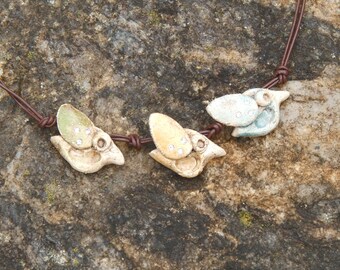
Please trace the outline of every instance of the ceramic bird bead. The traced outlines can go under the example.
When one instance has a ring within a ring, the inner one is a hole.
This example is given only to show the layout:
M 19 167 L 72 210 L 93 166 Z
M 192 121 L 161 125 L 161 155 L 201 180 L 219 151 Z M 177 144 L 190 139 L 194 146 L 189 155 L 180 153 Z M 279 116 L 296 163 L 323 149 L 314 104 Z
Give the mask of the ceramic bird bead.
M 242 94 L 236 94 L 226 95 L 215 99 L 206 108 L 211 117 L 219 122 L 229 126 L 234 126 L 235 128 L 232 134 L 235 137 L 245 137 L 264 136 L 276 128 L 279 122 L 280 114 L 280 104 L 289 97 L 289 91 L 274 91 L 267 89 L 259 88 L 255 88 L 246 91 Z
M 85 173 L 92 173 L 96 172 L 106 165 L 110 164 L 123 165 L 124 163 L 124 156 L 114 143 L 109 135 L 102 130 L 94 126 L 91 120 L 84 114 L 69 104 L 64 104 L 59 109 L 57 115 L 57 123 L 59 132 L 61 136 L 55 136 L 51 137 L 51 141 L 63 157 L 77 171 Z
M 150 153 L 150 156 L 160 163 L 184 177 L 189 178 L 195 177 L 201 173 L 204 167 L 211 159 L 224 156 L 227 153 L 220 147 L 201 134 L 193 130 L 185 129 L 173 119 L 163 114 L 157 113 L 153 113 L 150 117 L 149 122 L 151 134 L 157 148 Z

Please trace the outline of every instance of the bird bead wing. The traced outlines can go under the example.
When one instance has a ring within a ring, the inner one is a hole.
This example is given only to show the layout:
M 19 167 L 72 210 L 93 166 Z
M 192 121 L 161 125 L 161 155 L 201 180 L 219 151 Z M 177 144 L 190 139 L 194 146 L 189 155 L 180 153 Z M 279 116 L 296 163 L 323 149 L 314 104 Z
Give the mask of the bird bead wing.
M 173 119 L 163 114 L 157 113 L 150 114 L 149 123 L 151 135 L 157 148 L 166 158 L 174 160 L 182 159 L 191 153 L 193 148 L 189 136 L 181 125 Z
M 59 109 L 57 115 L 57 123 L 59 132 L 63 139 L 67 142 L 73 147 L 77 149 L 84 149 L 92 147 L 92 139 L 94 135 L 95 131 L 94 125 L 90 119 L 86 115 L 75 108 L 69 104 L 63 104 Z
M 253 123 L 248 126 L 244 127 L 236 127 L 233 131 L 232 136 L 237 137 L 251 137 L 262 136 L 266 135 L 276 128 L 279 122 L 279 105 L 276 103 L 271 103 L 271 104 L 265 107 L 264 109 L 256 119 Z
M 206 109 L 209 115 L 217 121 L 226 125 L 231 126 L 246 126 L 250 124 L 255 120 L 258 115 L 258 106 L 256 102 L 253 98 L 246 95 L 238 94 L 233 94 L 229 95 L 226 95 L 215 99 L 208 105 Z

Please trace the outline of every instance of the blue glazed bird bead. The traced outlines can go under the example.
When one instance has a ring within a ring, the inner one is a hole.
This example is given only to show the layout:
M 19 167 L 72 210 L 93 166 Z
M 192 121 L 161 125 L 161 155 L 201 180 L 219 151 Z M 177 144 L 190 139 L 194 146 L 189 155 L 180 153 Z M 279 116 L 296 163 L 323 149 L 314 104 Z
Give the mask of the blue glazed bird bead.
M 279 122 L 280 114 L 280 104 L 289 97 L 289 91 L 274 91 L 267 89 L 259 88 L 255 88 L 246 91 L 242 94 L 235 94 L 227 95 L 214 99 L 207 107 L 207 112 L 217 121 L 226 125 L 235 127 L 232 135 L 236 137 L 247 137 L 264 136 L 276 128 Z

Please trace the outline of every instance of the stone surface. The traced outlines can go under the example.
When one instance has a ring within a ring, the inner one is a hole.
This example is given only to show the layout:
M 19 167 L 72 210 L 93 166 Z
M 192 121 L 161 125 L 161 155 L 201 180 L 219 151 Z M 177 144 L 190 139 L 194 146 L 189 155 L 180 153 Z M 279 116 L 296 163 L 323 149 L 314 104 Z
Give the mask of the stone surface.
M 0 269 L 339 269 L 339 190 L 339 117 L 339 54 L 339 31 L 338 0 L 308 1 L 306 14 L 298 41 L 289 64 L 291 69 L 290 82 L 281 88 L 290 92 L 292 96 L 281 105 L 281 120 L 277 129 L 264 138 L 231 138 L 229 127 L 214 140 L 227 151 L 225 158 L 213 160 L 199 177 L 186 181 L 147 156 L 154 146 L 150 144 L 138 152 L 121 143 L 117 143 L 126 157 L 125 166 L 105 167 L 96 174 L 86 175 L 73 170 L 49 142 L 50 136 L 57 134 L 57 128 L 41 130 L 4 92 L 0 91 Z M 69 103 L 82 111 L 99 127 L 107 132 L 148 134 L 148 118 L 151 112 L 166 113 L 186 127 L 197 130 L 210 124 L 212 120 L 204 110 L 208 102 L 222 95 L 243 92 L 247 89 L 264 85 L 280 61 L 293 15 L 294 0 L 215 0 L 211 1 L 139 0 L 43 0 L 1 0 L 0 5 L 0 74 L 7 84 L 45 115 L 56 112 L 61 104 Z

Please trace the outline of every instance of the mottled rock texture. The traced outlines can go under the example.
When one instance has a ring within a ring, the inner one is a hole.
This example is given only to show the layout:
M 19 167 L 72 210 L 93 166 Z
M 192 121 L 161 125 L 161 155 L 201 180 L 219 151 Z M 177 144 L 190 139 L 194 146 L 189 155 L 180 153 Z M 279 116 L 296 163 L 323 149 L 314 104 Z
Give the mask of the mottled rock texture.
M 311 1 L 307 3 L 306 15 L 290 64 L 292 80 L 281 88 L 291 92 L 291 96 L 281 107 L 282 122 L 274 132 L 263 138 L 241 139 L 231 138 L 229 127 L 215 139 L 227 152 L 226 157 L 210 162 L 202 175 L 192 180 L 184 179 L 152 160 L 147 153 L 155 147 L 149 144 L 140 153 L 118 142 L 126 160 L 126 166 L 107 166 L 96 174 L 86 175 L 74 171 L 49 142 L 50 136 L 58 134 L 56 128 L 42 130 L 1 90 L 0 99 L 0 269 L 305 269 L 340 269 L 340 197 L 339 142 L 340 132 L 339 6 L 339 0 Z M 260 87 L 271 77 L 283 51 L 294 11 L 294 0 L 149 0 L 0 0 L 0 75 L 7 84 L 44 114 L 54 114 L 61 104 L 70 103 L 88 115 L 97 126 L 110 133 L 133 133 L 148 134 L 147 118 L 151 112 L 166 113 L 186 128 L 199 129 L 213 122 L 205 110 L 206 104 L 214 98 L 229 93 L 240 93 L 251 87 Z

